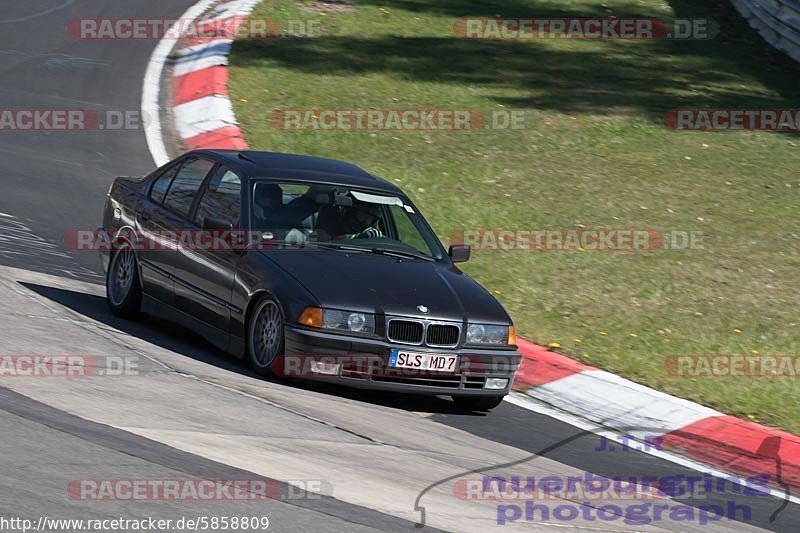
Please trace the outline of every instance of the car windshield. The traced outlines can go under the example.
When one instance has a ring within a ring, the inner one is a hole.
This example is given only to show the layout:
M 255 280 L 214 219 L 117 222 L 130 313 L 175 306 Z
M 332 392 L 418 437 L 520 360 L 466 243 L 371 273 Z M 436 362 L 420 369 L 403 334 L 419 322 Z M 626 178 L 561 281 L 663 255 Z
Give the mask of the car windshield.
M 254 181 L 251 193 L 251 227 L 259 237 L 262 243 L 302 247 L 324 247 L 343 250 L 440 260 L 445 256 L 440 243 L 421 217 L 405 198 L 326 184 L 261 181 Z

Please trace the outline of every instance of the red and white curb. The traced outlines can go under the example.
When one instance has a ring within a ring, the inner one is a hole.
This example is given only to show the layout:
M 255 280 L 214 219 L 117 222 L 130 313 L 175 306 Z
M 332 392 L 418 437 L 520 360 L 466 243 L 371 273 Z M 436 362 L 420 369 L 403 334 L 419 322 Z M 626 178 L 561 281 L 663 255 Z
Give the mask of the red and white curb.
M 161 166 L 171 159 L 164 140 L 160 118 L 160 93 L 164 70 L 170 56 L 174 57 L 172 88 L 172 109 L 175 120 L 175 127 L 184 144 L 190 149 L 209 148 L 248 149 L 247 144 L 236 120 L 228 94 L 228 56 L 233 42 L 229 35 L 223 33 L 219 35 L 198 39 L 182 39 L 175 48 L 175 41 L 169 38 L 162 39 L 152 54 L 144 78 L 142 96 L 142 116 L 153 117 L 145 126 L 145 134 L 149 149 L 157 166 Z M 260 0 L 202 0 L 190 8 L 181 16 L 181 20 L 190 21 L 201 27 L 205 24 L 217 28 L 230 28 L 246 18 Z
M 189 149 L 206 148 L 221 148 L 243 150 L 248 148 L 242 132 L 238 126 L 228 94 L 228 58 L 233 41 L 228 34 L 214 37 L 181 41 L 181 46 L 175 54 L 176 58 L 173 68 L 172 88 L 173 110 L 177 132 Z M 205 23 L 217 27 L 232 27 L 247 17 L 260 0 L 232 0 L 218 4 L 198 19 L 197 24 L 202 27 Z
M 720 472 L 746 476 L 767 475 L 772 482 L 777 472 L 782 472 L 780 482 L 800 491 L 800 437 L 725 415 L 715 410 L 643 386 L 610 373 L 580 363 L 520 338 L 518 346 L 524 357 L 514 384 L 515 393 L 507 397 L 512 403 L 547 414 L 603 435 L 625 434 L 648 442 L 659 441 L 660 449 L 650 453 L 697 468 L 709 464 Z M 247 144 L 235 118 L 228 94 L 228 57 L 233 41 L 225 36 L 181 42 L 173 70 L 172 89 L 173 110 L 179 135 L 190 149 L 203 148 L 247 149 Z M 246 17 L 260 0 L 201 0 L 183 15 L 182 19 L 199 20 L 200 24 Z M 154 52 L 145 76 L 142 103 L 143 116 L 159 116 L 159 91 L 162 73 L 174 43 L 162 39 Z M 170 160 L 163 139 L 160 122 L 154 119 L 146 128 L 148 145 L 157 165 L 161 166 Z M 674 450 L 691 460 L 685 461 L 662 450 Z
M 520 338 L 518 345 L 524 358 L 514 384 L 514 389 L 555 409 L 589 422 L 597 427 L 610 429 L 650 443 L 657 441 L 661 450 L 674 450 L 697 461 L 737 475 L 748 476 L 766 475 L 772 484 L 783 482 L 794 490 L 800 490 L 800 437 L 726 415 L 710 408 L 648 388 L 610 373 L 585 365 Z M 779 470 L 781 479 L 775 479 Z

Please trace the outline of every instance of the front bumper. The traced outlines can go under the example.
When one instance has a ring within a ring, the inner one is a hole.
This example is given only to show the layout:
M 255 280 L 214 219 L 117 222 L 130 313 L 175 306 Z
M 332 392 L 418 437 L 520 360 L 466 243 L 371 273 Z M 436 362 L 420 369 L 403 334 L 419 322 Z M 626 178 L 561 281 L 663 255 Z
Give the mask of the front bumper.
M 496 396 L 508 394 L 521 360 L 521 354 L 515 349 L 492 349 L 463 347 L 447 349 L 393 344 L 382 340 L 336 334 L 309 328 L 285 326 L 285 351 L 284 372 L 287 376 L 332 382 L 359 388 L 434 395 L 469 396 Z M 422 371 L 387 367 L 392 348 L 417 353 L 426 353 L 459 356 L 457 368 L 452 372 Z M 504 378 L 509 381 L 503 389 L 485 389 L 487 378 Z M 319 372 L 319 362 L 329 369 L 339 365 L 334 374 Z

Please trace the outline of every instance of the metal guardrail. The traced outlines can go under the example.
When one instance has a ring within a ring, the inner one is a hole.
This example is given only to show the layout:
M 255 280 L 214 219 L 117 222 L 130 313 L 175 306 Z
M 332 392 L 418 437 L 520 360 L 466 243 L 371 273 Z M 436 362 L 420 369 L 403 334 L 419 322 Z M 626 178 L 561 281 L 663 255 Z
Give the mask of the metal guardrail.
M 764 39 L 774 47 L 785 52 L 796 61 L 800 61 L 800 0 L 731 0 L 732 4 L 744 17 L 752 28 L 758 31 Z

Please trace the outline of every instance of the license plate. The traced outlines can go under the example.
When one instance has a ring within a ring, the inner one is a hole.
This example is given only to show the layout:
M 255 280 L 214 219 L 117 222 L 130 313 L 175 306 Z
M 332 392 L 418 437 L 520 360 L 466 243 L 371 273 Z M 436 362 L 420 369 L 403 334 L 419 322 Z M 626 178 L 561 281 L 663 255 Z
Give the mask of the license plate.
M 393 349 L 390 354 L 388 366 L 394 368 L 400 368 L 446 372 L 455 372 L 457 367 L 458 355 L 429 354 L 409 352 Z

